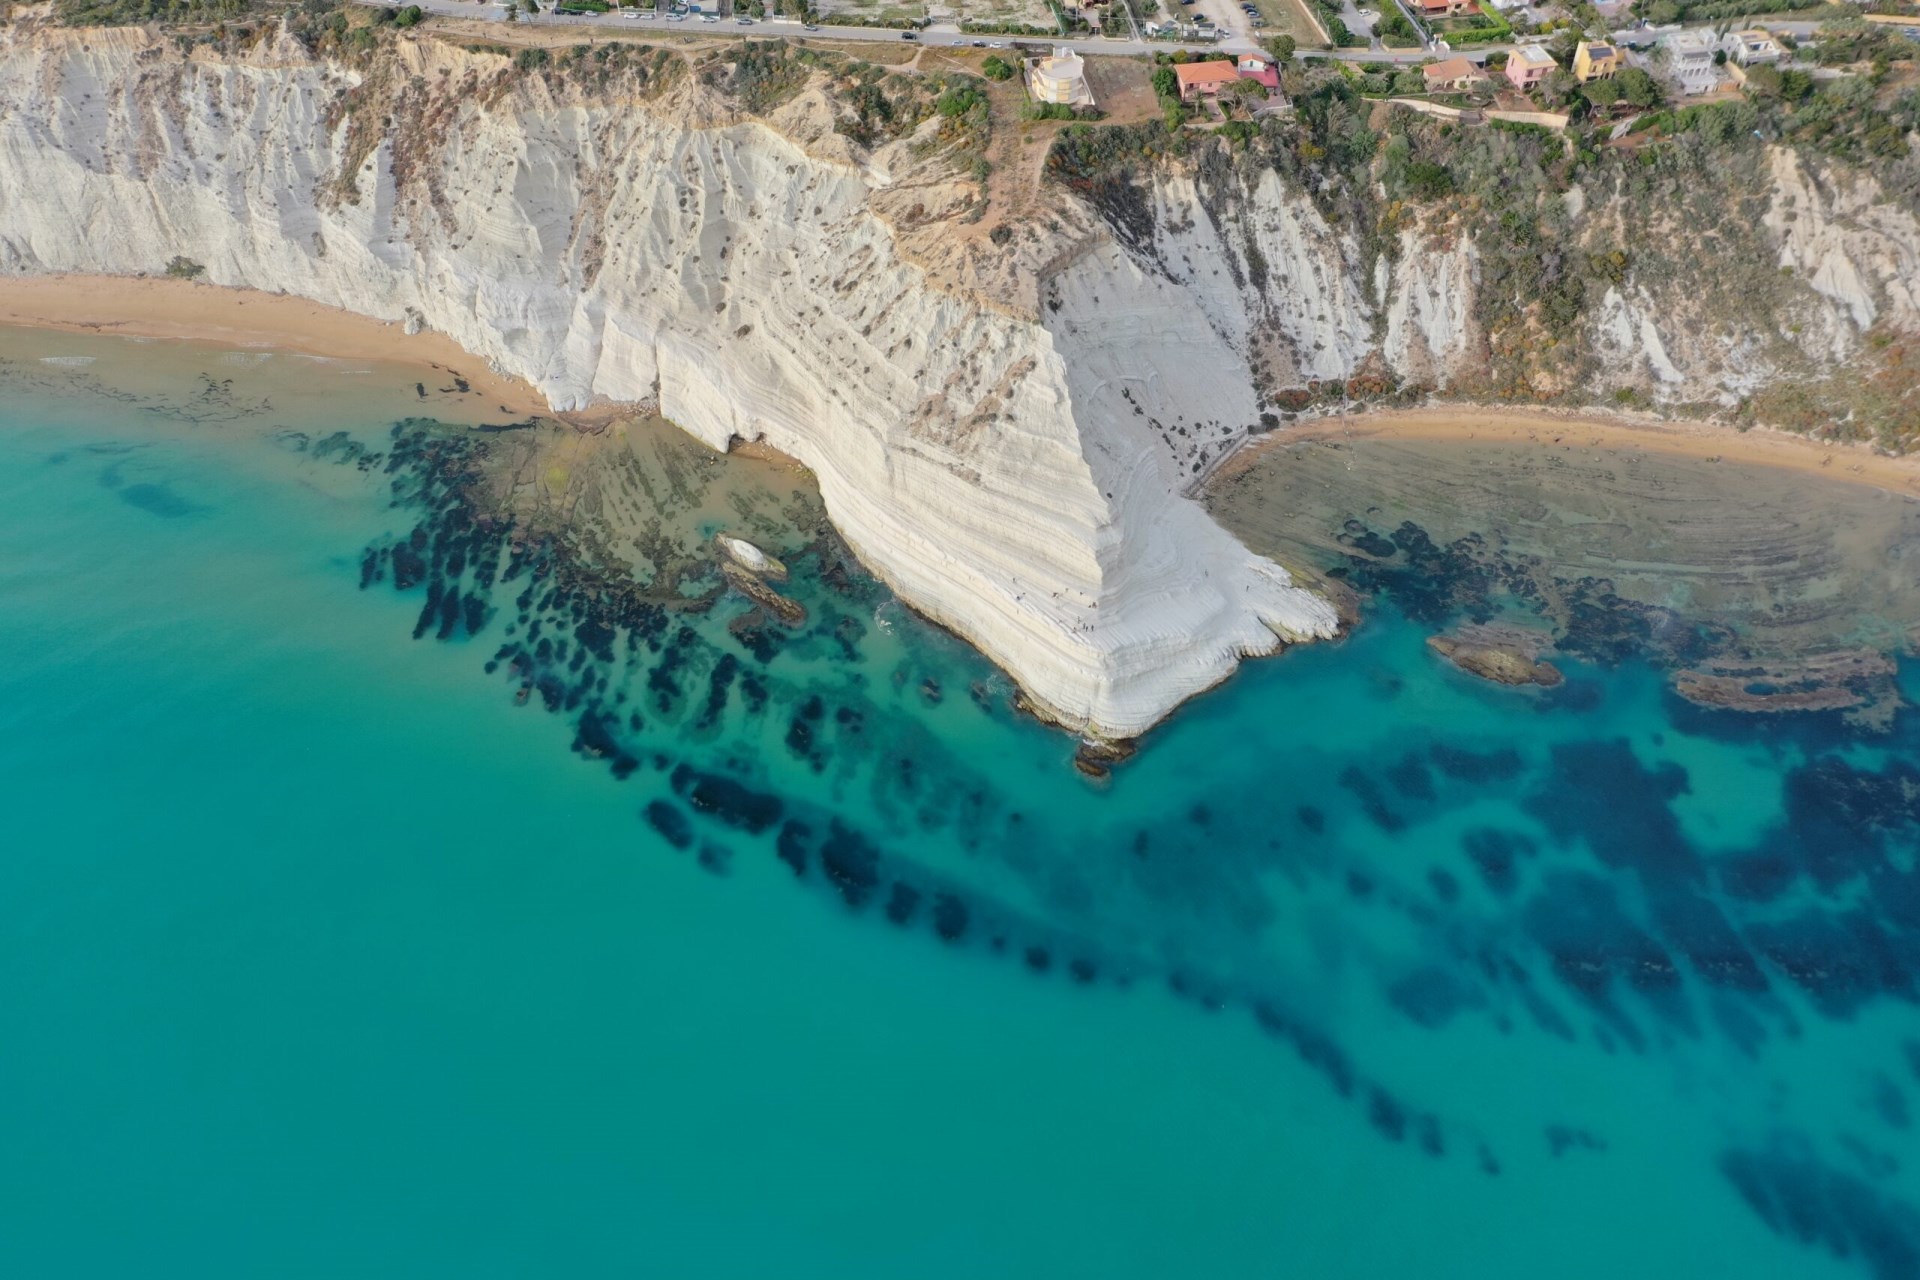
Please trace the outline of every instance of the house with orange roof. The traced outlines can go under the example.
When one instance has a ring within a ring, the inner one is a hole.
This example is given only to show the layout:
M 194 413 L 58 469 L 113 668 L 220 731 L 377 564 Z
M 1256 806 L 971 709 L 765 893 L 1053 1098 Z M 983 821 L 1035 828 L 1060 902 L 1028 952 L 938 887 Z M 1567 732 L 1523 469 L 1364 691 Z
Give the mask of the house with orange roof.
M 1217 97 L 1222 91 L 1240 78 L 1240 73 L 1234 61 L 1211 60 L 1175 65 L 1180 101 L 1193 102 L 1204 96 Z
M 1483 86 L 1488 83 L 1488 77 L 1478 65 L 1463 57 L 1456 57 L 1424 66 L 1423 71 L 1427 88 L 1429 92 L 1463 91 Z

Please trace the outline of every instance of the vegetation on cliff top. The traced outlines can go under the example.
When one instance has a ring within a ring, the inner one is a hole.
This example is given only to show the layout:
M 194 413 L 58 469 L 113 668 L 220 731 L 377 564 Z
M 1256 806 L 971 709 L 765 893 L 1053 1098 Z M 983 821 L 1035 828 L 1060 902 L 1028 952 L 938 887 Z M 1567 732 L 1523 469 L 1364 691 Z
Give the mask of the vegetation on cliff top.
M 1146 248 L 1154 235 L 1153 213 L 1138 177 L 1168 157 L 1183 157 L 1203 195 L 1244 189 L 1266 169 L 1309 197 L 1329 224 L 1350 231 L 1362 247 L 1357 277 L 1371 280 L 1374 259 L 1399 255 L 1402 229 L 1415 229 L 1425 243 L 1471 237 L 1479 275 L 1473 317 L 1487 342 L 1479 381 L 1454 384 L 1457 392 L 1519 401 L 1638 402 L 1636 389 L 1608 387 L 1591 331 L 1608 295 L 1649 297 L 1681 322 L 1709 326 L 1724 318 L 1775 337 L 1766 359 L 1789 373 L 1739 407 L 1743 419 L 1876 440 L 1899 450 L 1920 447 L 1920 340 L 1876 332 L 1856 366 L 1837 375 L 1809 361 L 1797 340 L 1806 286 L 1780 272 L 1762 220 L 1769 204 L 1766 146 L 1790 145 L 1814 162 L 1869 170 L 1891 202 L 1920 214 L 1920 90 L 1898 88 L 1872 70 L 1817 83 L 1762 73 L 1744 100 L 1644 116 L 1644 128 L 1622 146 L 1577 126 L 1566 133 L 1496 121 L 1473 127 L 1375 106 L 1338 71 L 1287 69 L 1294 119 L 1270 119 L 1230 137 L 1162 124 L 1068 128 L 1055 141 L 1045 171 L 1090 199 L 1122 238 Z M 1582 211 L 1598 200 L 1620 202 L 1625 218 L 1584 218 Z M 1259 274 L 1250 240 L 1234 270 Z M 1216 202 L 1212 210 L 1226 240 L 1232 211 Z M 1289 404 L 1283 388 L 1267 388 L 1277 403 Z

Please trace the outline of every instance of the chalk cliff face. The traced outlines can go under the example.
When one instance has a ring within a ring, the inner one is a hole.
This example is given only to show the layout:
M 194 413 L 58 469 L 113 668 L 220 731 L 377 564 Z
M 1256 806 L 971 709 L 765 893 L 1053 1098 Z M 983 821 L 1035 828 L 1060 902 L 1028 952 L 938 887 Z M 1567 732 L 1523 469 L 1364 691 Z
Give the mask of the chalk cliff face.
M 1281 404 L 1310 384 L 1374 377 L 1475 397 L 1510 395 L 1513 369 L 1525 369 L 1528 395 L 1600 398 L 1631 390 L 1635 403 L 1733 408 L 1759 389 L 1791 379 L 1844 378 L 1870 331 L 1920 332 L 1920 219 L 1885 197 L 1870 175 L 1813 163 L 1784 147 L 1767 148 L 1764 170 L 1699 194 L 1720 215 L 1707 220 L 1671 192 L 1646 193 L 1604 174 L 1524 209 L 1526 218 L 1551 231 L 1535 254 L 1616 260 L 1614 275 L 1587 275 L 1577 319 L 1554 333 L 1536 321 L 1540 298 L 1497 295 L 1508 286 L 1489 281 L 1479 228 L 1455 200 L 1402 207 L 1373 191 L 1363 219 L 1336 225 L 1270 167 L 1211 159 L 1137 174 L 1130 199 L 1101 201 L 1118 245 L 1183 297 L 1184 314 L 1205 320 L 1214 339 L 1240 358 L 1256 394 Z M 1496 339 L 1483 319 L 1500 301 L 1519 322 Z
M 1704 231 L 1674 209 L 1650 209 L 1623 187 L 1574 188 L 1528 212 L 1553 224 L 1554 249 L 1620 268 L 1587 290 L 1573 328 L 1546 342 L 1521 297 L 1492 325 L 1510 259 L 1445 202 L 1342 219 L 1270 168 L 1222 163 L 1224 147 L 1141 169 L 1119 203 L 1046 187 L 1024 219 L 989 236 L 973 220 L 977 189 L 940 156 L 937 121 L 869 151 L 834 129 L 837 107 L 820 78 L 745 113 L 737 83 L 657 54 L 644 90 L 515 72 L 506 58 L 425 38 L 389 40 L 375 64 L 329 62 L 282 32 L 241 51 L 180 50 L 156 33 L 12 27 L 0 35 L 0 272 L 156 272 L 177 254 L 204 265 L 209 281 L 294 293 L 372 316 L 437 329 L 568 409 L 599 400 L 648 403 L 712 446 L 759 438 L 807 463 L 848 543 L 908 601 L 981 646 L 1055 719 L 1101 736 L 1135 735 L 1252 654 L 1335 630 L 1333 609 L 1220 530 L 1187 495 L 1237 441 L 1330 388 L 1418 384 L 1469 395 L 1500 394 L 1516 360 L 1527 363 L 1528 393 L 1631 394 L 1645 401 L 1729 406 L 1782 379 L 1834 375 L 1867 352 L 1867 329 L 1920 329 L 1920 225 L 1863 177 L 1816 170 L 1780 149 L 1723 226 Z
M 1058 243 L 1020 251 L 1060 255 L 1062 304 L 1041 324 L 1035 271 L 994 291 L 965 270 L 939 271 L 938 216 L 957 186 L 917 161 L 912 138 L 865 156 L 832 132 L 826 106 L 803 93 L 768 121 L 747 120 L 685 74 L 645 102 L 599 101 L 506 73 L 507 60 L 426 40 L 397 44 L 399 98 L 352 110 L 360 73 L 313 58 L 291 38 L 268 38 L 244 54 L 180 53 L 158 37 L 131 30 L 9 32 L 0 43 L 0 270 L 151 273 L 183 254 L 217 283 L 287 291 L 379 318 L 429 326 L 540 388 L 560 410 L 602 399 L 647 402 L 712 446 L 760 438 L 815 471 L 830 514 L 853 548 L 911 603 L 977 643 L 1063 724 L 1108 736 L 1134 735 L 1230 671 L 1239 657 L 1335 631 L 1333 609 L 1223 532 L 1181 489 L 1203 462 L 1259 419 L 1242 369 L 1189 314 L 1192 300 L 1141 271 L 1086 219 L 1059 222 Z

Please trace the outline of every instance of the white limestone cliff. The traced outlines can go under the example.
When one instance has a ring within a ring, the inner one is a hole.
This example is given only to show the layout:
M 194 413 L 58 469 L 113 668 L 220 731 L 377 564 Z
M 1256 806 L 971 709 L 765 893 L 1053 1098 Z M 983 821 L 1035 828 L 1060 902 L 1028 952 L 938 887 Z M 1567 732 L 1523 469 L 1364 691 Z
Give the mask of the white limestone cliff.
M 569 98 L 533 76 L 490 98 L 504 60 L 425 40 L 398 46 L 416 128 L 358 132 L 341 105 L 359 77 L 282 36 L 241 55 L 181 54 L 165 39 L 132 29 L 0 33 L 0 272 L 153 273 L 178 254 L 201 264 L 212 283 L 285 291 L 382 319 L 430 327 L 541 390 L 558 410 L 602 400 L 647 402 L 712 446 L 762 439 L 812 468 L 833 521 L 857 553 L 910 603 L 978 644 L 1053 718 L 1099 736 L 1134 736 L 1251 655 L 1336 630 L 1333 608 L 1241 545 L 1180 492 L 1195 467 L 1187 431 L 1225 442 L 1258 420 L 1243 368 L 1165 303 L 1180 301 L 1095 234 L 1058 277 L 1069 300 L 1048 320 L 931 273 L 892 210 L 896 189 L 920 181 L 916 205 L 943 199 L 900 143 L 866 163 L 795 103 L 781 129 L 728 115 L 691 82 L 645 105 Z
M 1278 172 L 1199 145 L 1187 162 L 1151 162 L 1101 196 L 1045 187 L 996 240 L 972 222 L 976 189 L 938 159 L 937 122 L 869 153 L 834 130 L 835 108 L 818 82 L 751 119 L 731 96 L 682 71 L 631 100 L 427 38 L 392 40 L 378 79 L 314 57 L 284 33 L 232 54 L 135 31 L 15 27 L 0 30 L 0 272 L 152 273 L 182 254 L 218 283 L 286 291 L 412 327 L 429 326 L 544 392 L 557 409 L 643 400 L 714 447 L 760 438 L 810 466 L 836 525 L 865 562 L 912 604 L 980 646 L 1054 719 L 1099 736 L 1132 736 L 1231 672 L 1239 658 L 1335 630 L 1333 609 L 1232 539 L 1186 497 L 1229 450 L 1285 407 L 1349 381 L 1499 394 L 1498 358 L 1482 325 L 1489 253 L 1447 204 L 1398 207 L 1372 231 L 1336 220 Z M 1529 394 L 1632 395 L 1652 405 L 1736 405 L 1776 379 L 1829 377 L 1868 350 L 1867 329 L 1920 329 L 1920 224 L 1865 176 L 1835 174 L 1776 147 L 1752 191 L 1765 213 L 1702 229 L 1617 187 L 1565 192 L 1555 252 L 1619 258 L 1613 285 L 1587 293 L 1575 335 L 1518 334 L 1559 350 L 1531 367 Z
M 1573 187 L 1564 197 L 1566 242 L 1553 252 L 1608 254 L 1625 247 L 1623 280 L 1590 293 L 1569 349 L 1592 356 L 1586 365 L 1570 362 L 1561 381 L 1545 378 L 1547 391 L 1637 391 L 1641 403 L 1733 406 L 1774 380 L 1829 375 L 1860 354 L 1869 328 L 1920 331 L 1920 219 L 1885 196 L 1871 177 L 1815 165 L 1787 148 L 1774 147 L 1751 192 L 1765 199 L 1765 213 L 1731 245 L 1711 228 L 1686 224 L 1687 214 L 1619 189 Z M 1400 210 L 1390 241 L 1368 255 L 1351 227 L 1331 225 L 1309 197 L 1268 168 L 1202 163 L 1196 172 L 1154 168 L 1139 184 L 1139 209 L 1107 208 L 1118 246 L 1165 289 L 1164 314 L 1207 325 L 1201 340 L 1241 363 L 1255 388 L 1276 390 L 1376 373 L 1446 392 L 1484 394 L 1491 360 L 1479 316 L 1483 288 L 1480 251 L 1462 220 L 1446 204 Z M 1766 310 L 1757 305 L 1756 285 L 1770 293 Z M 1748 216 L 1729 208 L 1729 222 Z
M 1818 294 L 1841 307 L 1858 331 L 1883 321 L 1902 330 L 1920 327 L 1920 224 L 1912 214 L 1884 202 L 1874 182 L 1817 172 L 1790 151 L 1776 148 L 1769 156 L 1770 202 L 1763 223 L 1779 242 L 1779 267 L 1803 277 Z

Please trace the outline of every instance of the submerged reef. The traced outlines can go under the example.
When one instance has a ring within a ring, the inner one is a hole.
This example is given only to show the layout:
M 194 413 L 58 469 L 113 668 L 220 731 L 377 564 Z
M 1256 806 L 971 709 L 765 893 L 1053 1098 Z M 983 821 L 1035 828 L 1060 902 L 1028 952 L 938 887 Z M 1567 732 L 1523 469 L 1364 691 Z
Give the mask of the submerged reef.
M 1297 759 L 1280 798 L 1260 791 L 1260 761 L 1224 761 L 1209 786 L 1175 789 L 1171 805 L 1137 793 L 1206 717 L 1147 740 L 1114 779 L 1042 805 L 961 742 L 1017 740 L 1025 728 L 1011 689 L 954 640 L 919 624 L 842 547 L 804 493 L 682 470 L 684 507 L 658 505 L 644 580 L 608 552 L 623 545 L 615 523 L 586 540 L 540 515 L 553 501 L 510 480 L 542 471 L 541 449 L 587 449 L 647 472 L 649 444 L 547 426 L 487 435 L 411 423 L 398 426 L 383 459 L 406 530 L 366 550 L 361 581 L 419 598 L 414 634 L 476 649 L 516 699 L 568 718 L 574 750 L 635 787 L 636 832 L 715 877 L 764 857 L 831 907 L 1037 979 L 1117 991 L 1150 985 L 1206 1015 L 1238 1010 L 1382 1140 L 1495 1177 L 1526 1153 L 1483 1129 L 1470 1096 L 1437 1092 L 1397 1054 L 1352 1041 L 1269 930 L 1277 919 L 1316 937 L 1335 919 L 1356 950 L 1351 978 L 1398 1019 L 1405 1045 L 1478 1027 L 1647 1060 L 1718 1045 L 1767 1078 L 1773 1046 L 1805 1035 L 1809 1018 L 1841 1027 L 1889 1004 L 1920 1008 L 1919 724 L 1902 710 L 1885 727 L 1889 758 L 1870 764 L 1844 754 L 1859 731 L 1830 712 L 1764 721 L 1668 696 L 1653 702 L 1677 733 L 1766 751 L 1779 778 L 1778 812 L 1732 842 L 1706 846 L 1689 829 L 1698 779 L 1603 726 L 1632 681 L 1579 658 L 1560 685 L 1535 692 L 1538 740 L 1503 738 L 1423 718 L 1372 755 L 1329 749 Z M 1876 1260 L 1915 1246 L 1905 1201 L 1879 1177 L 1846 1175 L 1822 1183 L 1830 1226 L 1806 1227 L 1777 1208 L 1782 1173 L 1745 1155 L 1720 1166 L 1729 1188 L 1786 1237 Z M 1480 559 L 1401 527 L 1347 534 L 1424 565 L 1408 607 L 1442 625 L 1498 575 Z M 1702 631 L 1587 619 L 1574 643 L 1626 673 L 1663 650 L 1633 637 L 1674 634 L 1690 654 Z M 783 582 L 755 579 L 805 610 L 785 619 L 726 573 L 725 528 L 745 530 L 788 571 Z M 1424 651 L 1417 630 L 1397 621 L 1398 581 L 1387 579 L 1370 609 L 1377 621 L 1345 646 L 1358 656 L 1392 636 L 1403 664 Z M 1347 714 L 1391 720 L 1407 682 L 1360 656 Z M 1607 1131 L 1573 1113 L 1545 1119 L 1544 1150 L 1558 1158 L 1608 1158 Z M 1882 1075 L 1862 1115 L 1903 1114 L 1913 1084 Z M 1782 1139 L 1824 1152 L 1843 1137 L 1801 1127 Z M 1266 677 L 1301 691 L 1315 677 L 1289 662 Z M 1081 769 L 1104 779 L 1112 759 L 1081 749 Z M 1067 780 L 1077 750 L 1063 740 L 1055 768 Z M 1335 916 L 1300 915 L 1321 900 Z

